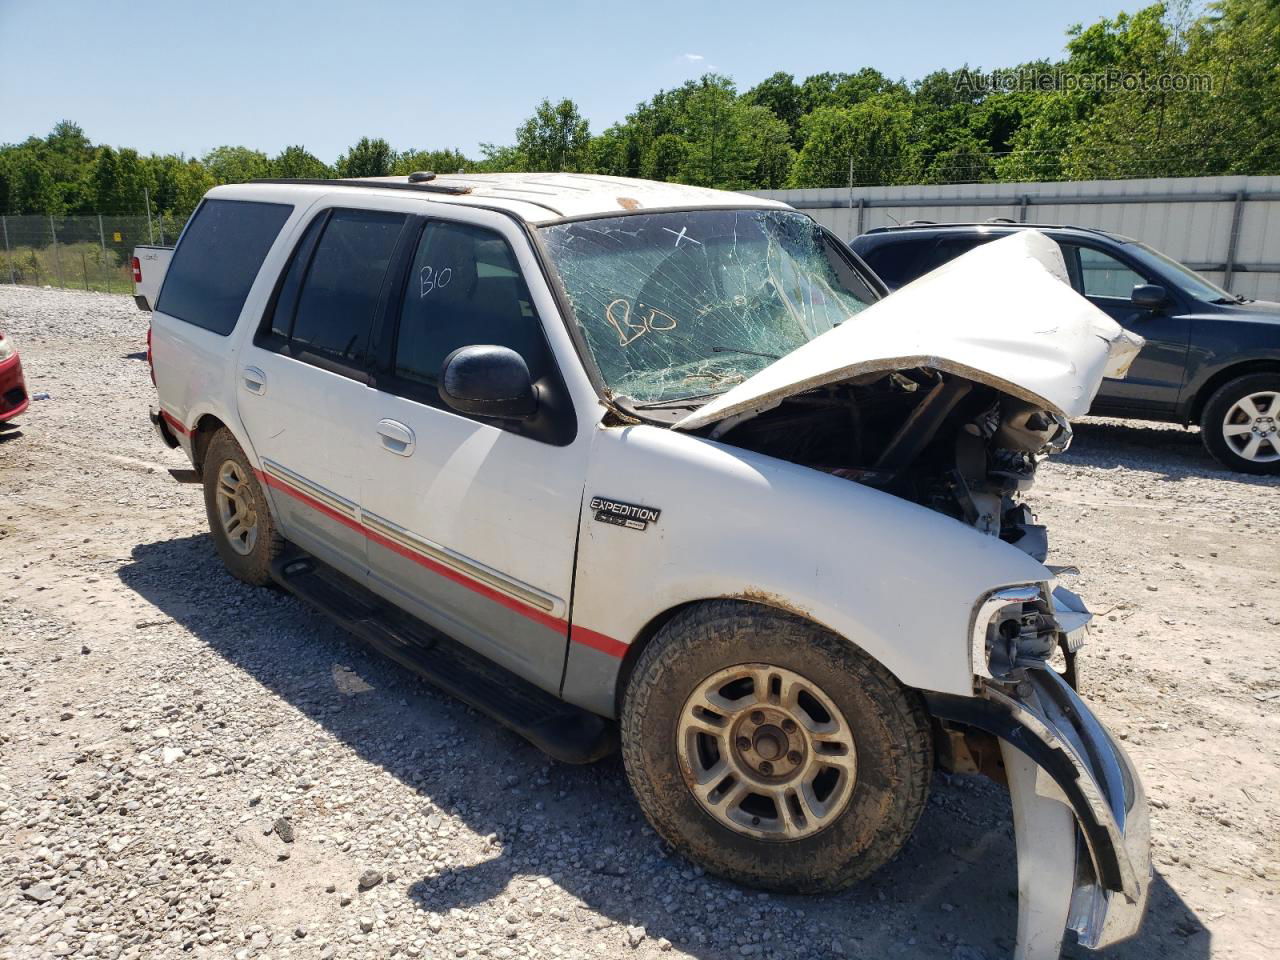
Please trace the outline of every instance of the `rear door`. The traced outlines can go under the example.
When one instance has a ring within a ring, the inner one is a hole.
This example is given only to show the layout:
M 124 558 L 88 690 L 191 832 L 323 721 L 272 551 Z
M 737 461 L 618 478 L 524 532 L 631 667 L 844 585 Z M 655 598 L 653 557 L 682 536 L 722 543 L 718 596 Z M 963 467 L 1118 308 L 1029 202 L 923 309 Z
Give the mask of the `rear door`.
M 1104 380 L 1095 400 L 1093 411 L 1162 416 L 1176 409 L 1185 374 L 1190 326 L 1187 315 L 1178 304 L 1176 293 L 1159 278 L 1152 278 L 1138 264 L 1123 258 L 1119 252 L 1085 243 L 1073 243 L 1059 240 L 1077 291 L 1123 326 L 1144 338 L 1146 343 L 1131 365 L 1125 378 Z M 1134 285 L 1156 283 L 1166 287 L 1171 297 L 1167 306 L 1155 311 L 1135 306 L 1131 298 Z
M 526 239 L 508 218 L 488 212 L 459 209 L 416 224 L 398 283 L 399 303 L 390 317 L 375 390 L 360 416 L 359 429 L 369 476 L 361 495 L 362 518 L 369 536 L 370 585 L 389 599 L 551 692 L 558 692 L 564 666 L 575 547 L 591 431 L 577 431 L 574 409 L 543 330 L 541 311 L 558 323 L 553 300 Z M 484 343 L 509 347 L 524 358 L 540 393 L 540 414 L 531 421 L 503 422 L 459 414 L 442 403 L 437 387 L 443 361 L 456 348 Z
M 302 233 L 253 340 L 240 354 L 237 375 L 237 408 L 254 444 L 284 536 L 351 576 L 363 578 L 366 566 L 365 539 L 359 522 L 358 503 L 366 466 L 358 451 L 364 439 L 357 418 L 370 391 L 370 344 L 374 318 L 387 295 L 387 271 L 407 220 L 406 214 L 321 204 Z

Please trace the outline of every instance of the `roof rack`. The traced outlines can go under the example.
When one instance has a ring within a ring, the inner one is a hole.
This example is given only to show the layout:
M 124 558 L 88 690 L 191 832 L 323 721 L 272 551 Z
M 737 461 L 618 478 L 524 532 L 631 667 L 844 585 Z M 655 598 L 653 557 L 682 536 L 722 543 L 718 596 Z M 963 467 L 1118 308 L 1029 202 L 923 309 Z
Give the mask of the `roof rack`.
M 1062 229 L 1077 230 L 1112 237 L 1119 236 L 1101 228 L 1059 223 L 1018 222 L 1007 218 L 990 218 L 982 221 L 935 222 L 924 220 L 914 220 L 898 225 L 886 225 L 874 227 L 865 232 L 870 233 L 881 233 L 917 229 L 987 226 L 1041 229 Z
M 287 178 L 263 178 L 249 181 L 253 183 L 290 185 L 288 184 L 354 187 L 373 189 L 399 189 L 420 192 L 430 192 L 454 195 L 463 195 L 471 193 L 474 188 L 464 185 L 416 180 L 412 178 L 423 174 L 418 173 L 409 176 L 404 183 L 392 181 L 357 179 Z M 431 174 L 432 181 L 435 175 Z

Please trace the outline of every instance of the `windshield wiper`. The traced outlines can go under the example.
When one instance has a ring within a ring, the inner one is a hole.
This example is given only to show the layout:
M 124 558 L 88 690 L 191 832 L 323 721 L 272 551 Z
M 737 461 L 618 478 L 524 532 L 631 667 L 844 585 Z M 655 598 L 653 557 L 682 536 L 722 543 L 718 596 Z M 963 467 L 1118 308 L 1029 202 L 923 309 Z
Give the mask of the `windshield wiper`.
M 697 395 L 638 403 L 628 400 L 627 405 L 636 410 L 687 407 L 692 408 L 703 402 L 714 398 L 720 395 L 719 393 L 708 393 L 710 394 Z
M 729 353 L 749 355 L 774 360 L 780 359 L 779 355 L 755 351 L 747 349 L 722 345 L 716 345 L 711 347 L 712 353 Z

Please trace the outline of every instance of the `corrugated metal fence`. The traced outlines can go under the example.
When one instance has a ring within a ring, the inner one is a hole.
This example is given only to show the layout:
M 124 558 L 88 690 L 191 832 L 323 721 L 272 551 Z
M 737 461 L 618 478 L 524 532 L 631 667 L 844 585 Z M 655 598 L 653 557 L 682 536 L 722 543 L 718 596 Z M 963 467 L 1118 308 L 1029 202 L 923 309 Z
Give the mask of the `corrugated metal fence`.
M 1226 176 L 1214 177 L 1053 182 L 899 186 L 760 191 L 753 193 L 781 200 L 806 211 L 846 240 L 874 227 L 918 219 L 942 222 L 965 222 L 999 217 L 1029 223 L 1070 224 L 1099 228 L 1139 239 L 1202 273 L 1233 292 L 1260 299 L 1280 300 L 1280 176 Z

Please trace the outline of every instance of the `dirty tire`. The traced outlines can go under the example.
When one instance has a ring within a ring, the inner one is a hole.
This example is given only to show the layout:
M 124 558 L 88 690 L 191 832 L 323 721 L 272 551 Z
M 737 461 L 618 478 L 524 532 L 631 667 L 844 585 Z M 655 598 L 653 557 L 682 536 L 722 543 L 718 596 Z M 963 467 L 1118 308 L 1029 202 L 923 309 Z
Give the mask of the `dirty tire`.
M 645 648 L 629 677 L 621 711 L 623 759 L 630 784 L 650 824 L 674 849 L 709 871 L 739 883 L 777 892 L 812 893 L 839 890 L 871 874 L 897 854 L 913 831 L 926 803 L 933 758 L 927 715 L 919 695 L 901 685 L 887 670 L 842 638 L 797 616 L 763 605 L 739 601 L 712 601 L 688 608 L 674 617 Z M 705 810 L 684 781 L 677 756 L 676 732 L 681 710 L 694 688 L 714 673 L 732 665 L 759 662 L 789 670 L 818 685 L 843 713 L 854 735 L 858 774 L 847 807 L 819 832 L 796 839 L 756 839 L 725 826 Z
M 1257 475 L 1280 474 L 1280 458 L 1257 460 L 1249 459 L 1237 452 L 1224 433 L 1224 422 L 1231 409 L 1244 398 L 1257 394 L 1280 393 L 1280 372 L 1266 372 L 1242 376 L 1226 383 L 1214 393 L 1204 407 L 1201 419 L 1201 439 L 1208 451 L 1222 464 L 1232 470 Z M 1280 412 L 1274 404 L 1266 413 L 1276 420 L 1280 420 Z M 1273 455 L 1277 449 L 1264 444 L 1261 448 L 1265 455 Z M 1274 440 L 1279 434 L 1270 434 Z
M 213 435 L 205 454 L 202 471 L 205 504 L 212 537 L 219 556 L 230 573 L 238 579 L 253 586 L 265 586 L 275 583 L 270 575 L 270 565 L 283 548 L 284 541 L 277 531 L 263 490 L 241 447 L 228 429 L 222 427 Z M 252 499 L 258 526 L 255 542 L 248 554 L 242 554 L 232 547 L 219 516 L 216 500 L 219 472 L 226 461 L 235 461 L 243 475 L 247 496 Z

